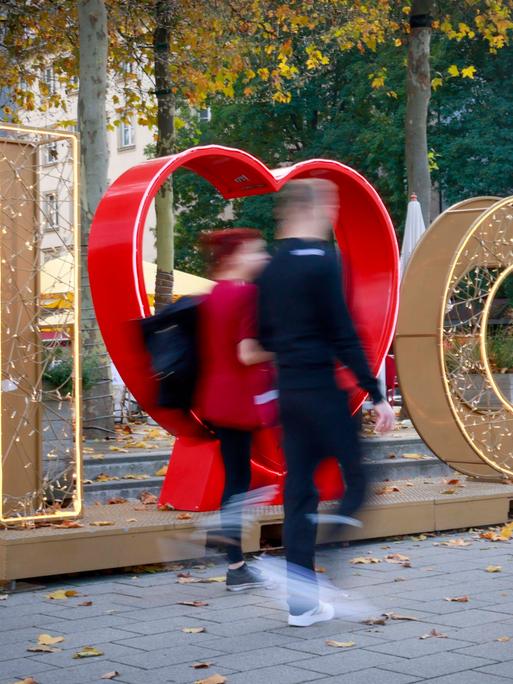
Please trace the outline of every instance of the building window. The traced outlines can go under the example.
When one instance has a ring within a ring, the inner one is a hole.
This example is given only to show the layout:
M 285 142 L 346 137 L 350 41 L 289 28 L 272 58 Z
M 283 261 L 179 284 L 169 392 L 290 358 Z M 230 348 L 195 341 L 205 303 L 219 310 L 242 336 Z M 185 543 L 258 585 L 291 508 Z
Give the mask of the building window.
M 56 93 L 56 83 L 55 74 L 52 66 L 44 68 L 43 73 L 43 80 L 46 85 L 48 89 L 49 95 L 52 95 Z
M 119 128 L 119 148 L 121 149 L 135 147 L 135 128 L 132 123 L 128 123 L 122 122 Z
M 56 163 L 58 160 L 58 152 L 57 143 L 53 142 L 48 144 L 43 147 L 43 164 L 48 165 Z
M 57 228 L 59 223 L 59 210 L 57 194 L 55 191 L 44 193 L 43 209 L 45 228 L 46 230 L 51 231 Z
M 212 108 L 209 107 L 202 109 L 199 112 L 199 116 L 200 122 L 207 123 L 211 121 L 211 109 Z

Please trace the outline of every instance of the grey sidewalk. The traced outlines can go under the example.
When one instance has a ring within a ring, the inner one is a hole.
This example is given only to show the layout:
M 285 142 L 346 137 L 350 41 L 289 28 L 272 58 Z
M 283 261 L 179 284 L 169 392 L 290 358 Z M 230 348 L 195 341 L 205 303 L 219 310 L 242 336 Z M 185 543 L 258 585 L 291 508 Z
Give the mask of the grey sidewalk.
M 48 582 L 44 590 L 12 595 L 0 602 L 0 684 L 9 684 L 31 676 L 39 684 L 85 684 L 104 681 L 101 676 L 113 671 L 120 672 L 112 681 L 127 684 L 163 684 L 169 682 L 189 684 L 217 673 L 225 677 L 227 684 L 298 684 L 302 682 L 341 684 L 405 684 L 422 681 L 442 684 L 499 684 L 513 678 L 513 542 L 490 542 L 470 532 L 442 536 L 356 544 L 346 548 L 322 548 L 317 563 L 337 585 L 359 593 L 375 606 L 374 615 L 390 612 L 417 620 L 388 619 L 384 626 L 337 620 L 301 630 L 286 626 L 286 612 L 272 600 L 272 590 L 232 595 L 227 593 L 223 583 L 177 584 L 177 571 L 157 573 L 90 575 Z M 64 637 L 55 653 L 27 652 L 42 633 Z M 207 566 L 185 568 L 195 577 L 216 577 L 224 574 L 224 563 L 217 561 Z M 49 600 L 46 595 L 58 589 L 74 589 L 81 595 L 63 600 Z M 93 646 L 105 655 L 78 660 L 72 656 L 85 646 Z M 399 553 L 409 557 L 412 567 L 385 562 L 385 556 Z M 383 562 L 372 564 L 350 564 L 355 557 L 376 557 Z M 206 601 L 208 606 L 198 607 L 179 605 L 178 601 Z M 211 662 L 207 669 L 192 669 L 193 662 Z M 205 627 L 202 633 L 184 633 L 185 627 Z M 472 543 L 464 546 L 441 544 L 464 539 Z M 327 639 L 353 645 L 335 647 L 326 644 Z M 488 566 L 500 566 L 500 572 L 486 572 Z M 446 601 L 468 595 L 468 602 Z M 435 636 L 420 638 L 434 631 Z

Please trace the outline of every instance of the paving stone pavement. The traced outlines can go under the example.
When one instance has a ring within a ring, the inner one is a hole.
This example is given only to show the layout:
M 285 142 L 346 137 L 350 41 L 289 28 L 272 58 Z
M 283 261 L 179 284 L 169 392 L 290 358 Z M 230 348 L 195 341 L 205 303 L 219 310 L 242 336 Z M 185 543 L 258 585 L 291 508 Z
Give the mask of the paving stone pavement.
M 497 684 L 513 680 L 513 542 L 490 542 L 470 531 L 444 535 L 386 540 L 320 548 L 317 561 L 322 574 L 353 597 L 356 593 L 372 604 L 370 618 L 387 613 L 412 619 L 388 619 L 385 624 L 366 624 L 356 619 L 338 619 L 304 629 L 288 628 L 285 611 L 273 590 L 228 594 L 222 582 L 183 584 L 177 583 L 178 566 L 165 572 L 89 574 L 45 580 L 45 589 L 10 594 L 0 602 L 0 684 L 11 684 L 32 676 L 37 684 L 87 684 L 104 681 L 101 676 L 113 671 L 120 673 L 112 680 L 121 684 L 190 684 L 217 673 L 226 678 L 227 684 L 328 684 L 405 684 L 428 681 L 433 684 Z M 225 568 L 222 558 L 186 564 L 183 570 L 202 578 L 223 576 Z M 64 637 L 56 652 L 38 653 L 26 651 L 43 633 Z M 58 589 L 74 589 L 79 595 L 63 600 L 51 600 L 47 595 Z M 72 656 L 84 646 L 92 646 L 102 652 L 101 656 L 79 659 Z M 410 559 L 411 567 L 385 562 L 385 555 L 402 554 Z M 379 563 L 351 564 L 355 557 L 379 558 Z M 463 539 L 472 542 L 466 546 L 446 546 L 441 544 Z M 209 605 L 198 607 L 183 605 L 180 601 L 203 601 Z M 184 633 L 185 627 L 204 627 L 204 633 Z M 328 639 L 353 645 L 341 647 L 327 645 Z M 193 663 L 210 663 L 207 669 L 193 669 Z M 500 566 L 500 572 L 487 572 L 487 566 Z M 466 603 L 446 600 L 468 596 Z

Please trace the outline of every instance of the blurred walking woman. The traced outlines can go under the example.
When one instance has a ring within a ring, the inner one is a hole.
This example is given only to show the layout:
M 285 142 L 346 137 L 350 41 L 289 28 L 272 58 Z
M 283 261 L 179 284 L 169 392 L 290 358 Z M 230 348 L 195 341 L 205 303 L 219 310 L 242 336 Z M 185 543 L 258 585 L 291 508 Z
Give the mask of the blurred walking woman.
M 228 569 L 226 582 L 228 590 L 238 591 L 266 584 L 259 571 L 247 565 L 243 558 L 241 547 L 242 500 L 250 485 L 250 459 L 252 431 L 263 426 L 261 407 L 254 396 L 262 391 L 262 381 L 269 383 L 271 354 L 263 350 L 257 341 L 257 287 L 252 281 L 258 276 L 268 260 L 265 243 L 259 231 L 247 228 L 235 228 L 203 234 L 202 241 L 212 276 L 217 282 L 211 293 L 200 306 L 199 325 L 200 355 L 200 370 L 195 402 L 196 412 L 213 430 L 218 438 L 225 469 L 225 485 L 222 498 L 221 513 L 223 536 L 227 540 Z

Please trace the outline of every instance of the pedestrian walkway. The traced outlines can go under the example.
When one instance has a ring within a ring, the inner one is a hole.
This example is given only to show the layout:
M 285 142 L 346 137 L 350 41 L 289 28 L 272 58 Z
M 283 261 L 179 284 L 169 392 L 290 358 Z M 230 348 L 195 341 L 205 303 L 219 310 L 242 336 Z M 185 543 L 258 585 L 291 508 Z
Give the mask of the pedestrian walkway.
M 46 583 L 44 589 L 11 595 L 0 602 L 0 684 L 10 684 L 20 680 L 40 684 L 88 684 L 107 680 L 127 684 L 192 683 L 203 680 L 213 684 L 297 684 L 308 681 L 320 684 L 405 684 L 424 681 L 439 684 L 498 684 L 513 679 L 513 541 L 492 541 L 492 531 L 483 539 L 481 530 L 434 536 L 421 536 L 354 544 L 346 548 L 324 547 L 318 554 L 318 572 L 348 591 L 356 591 L 374 605 L 371 624 L 338 620 L 304 629 L 287 627 L 285 611 L 273 601 L 273 591 L 265 590 L 233 595 L 226 592 L 222 579 L 226 565 L 221 560 L 172 566 L 167 572 L 147 572 L 158 568 L 140 568 L 124 573 L 64 577 Z M 39 639 L 55 652 L 29 652 Z M 60 599 L 62 589 L 72 594 Z

